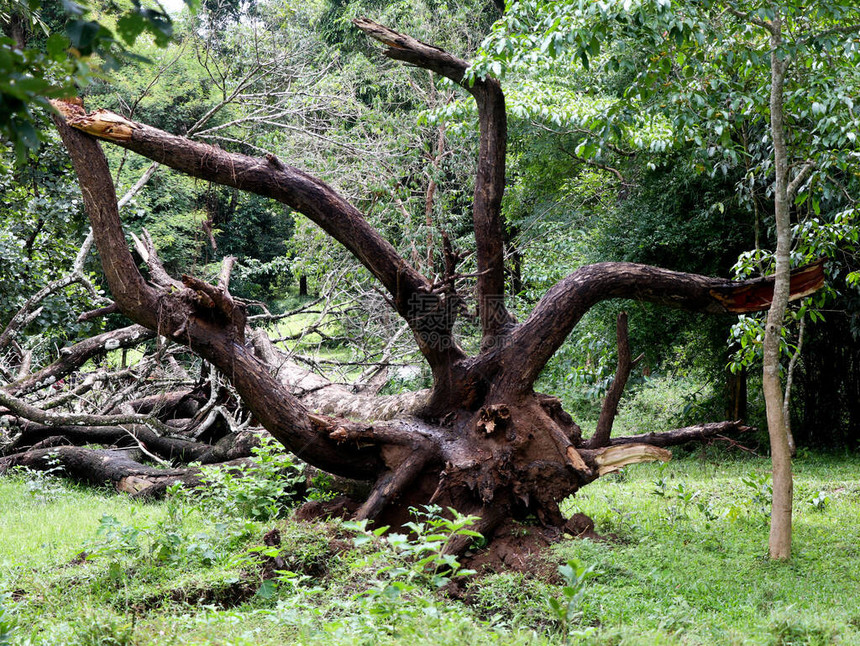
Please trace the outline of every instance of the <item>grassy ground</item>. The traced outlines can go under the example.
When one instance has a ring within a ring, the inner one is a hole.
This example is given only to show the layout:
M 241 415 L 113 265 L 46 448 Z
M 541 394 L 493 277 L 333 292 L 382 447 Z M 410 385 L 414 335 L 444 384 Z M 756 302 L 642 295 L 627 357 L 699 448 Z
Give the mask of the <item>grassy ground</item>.
M 0 478 L 0 590 L 5 610 L 0 619 L 0 644 L 138 645 L 185 644 L 536 644 L 564 642 L 563 626 L 553 618 L 548 599 L 565 599 L 562 588 L 510 571 L 470 582 L 470 605 L 448 599 L 404 555 L 434 545 L 432 538 L 401 544 L 396 551 L 375 540 L 355 548 L 351 533 L 338 525 L 252 520 L 217 512 L 223 500 L 205 504 L 178 496 L 163 504 L 133 503 L 123 496 L 65 487 L 50 479 L 20 476 Z M 642 465 L 589 486 L 566 506 L 594 517 L 598 532 L 614 536 L 613 541 L 565 540 L 546 556 L 558 564 L 573 560 L 594 568 L 595 575 L 584 583 L 582 598 L 572 606 L 567 637 L 576 644 L 860 644 L 860 457 L 805 455 L 796 462 L 795 553 L 790 564 L 767 561 L 767 460 L 709 453 L 678 458 L 665 467 Z M 280 530 L 280 548 L 265 545 L 264 534 L 275 526 Z M 266 568 L 285 572 L 279 579 L 263 581 Z M 74 558 L 85 549 L 90 559 Z

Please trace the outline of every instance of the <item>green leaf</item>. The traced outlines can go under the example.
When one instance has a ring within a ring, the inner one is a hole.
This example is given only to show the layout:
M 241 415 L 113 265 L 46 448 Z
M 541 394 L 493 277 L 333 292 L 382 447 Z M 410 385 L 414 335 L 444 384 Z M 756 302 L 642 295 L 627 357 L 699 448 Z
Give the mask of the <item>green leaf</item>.
M 264 581 L 257 590 L 254 597 L 265 600 L 271 599 L 277 593 L 277 582 L 273 579 L 269 579 Z
M 117 32 L 126 44 L 133 45 L 136 39 L 146 28 L 147 24 L 143 17 L 138 12 L 127 12 L 117 20 Z
M 46 50 L 50 58 L 55 61 L 59 61 L 64 60 L 70 44 L 68 38 L 60 33 L 53 33 L 47 40 L 45 44 Z
M 88 56 L 92 54 L 101 41 L 107 38 L 107 32 L 98 22 L 82 20 L 73 20 L 66 24 L 66 33 L 70 41 L 71 46 L 75 48 L 83 56 Z

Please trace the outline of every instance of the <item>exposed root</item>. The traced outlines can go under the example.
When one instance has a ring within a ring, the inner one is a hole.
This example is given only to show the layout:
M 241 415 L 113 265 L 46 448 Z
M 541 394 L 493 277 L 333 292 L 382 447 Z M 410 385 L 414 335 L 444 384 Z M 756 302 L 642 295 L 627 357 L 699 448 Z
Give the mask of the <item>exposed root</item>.
M 490 538 L 503 520 L 509 516 L 509 510 L 503 505 L 490 505 L 482 507 L 472 514 L 479 518 L 469 529 L 479 533 L 486 538 Z M 470 536 L 458 535 L 452 538 L 446 547 L 446 553 L 457 555 L 462 554 L 474 543 L 474 538 Z
M 429 444 L 422 449 L 411 452 L 395 469 L 385 472 L 379 477 L 366 501 L 354 515 L 359 520 L 376 518 L 386 506 L 399 496 L 416 478 L 434 455 Z

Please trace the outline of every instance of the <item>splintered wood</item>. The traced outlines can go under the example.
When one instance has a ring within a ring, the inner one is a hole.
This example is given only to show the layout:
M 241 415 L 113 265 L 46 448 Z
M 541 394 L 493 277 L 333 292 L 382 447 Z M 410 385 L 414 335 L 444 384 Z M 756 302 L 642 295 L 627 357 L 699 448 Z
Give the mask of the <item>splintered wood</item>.
M 619 470 L 626 465 L 659 460 L 665 462 L 670 460 L 672 455 L 671 451 L 650 445 L 642 444 L 627 444 L 623 445 L 606 447 L 597 451 L 592 458 L 598 466 L 598 475 L 602 476 Z

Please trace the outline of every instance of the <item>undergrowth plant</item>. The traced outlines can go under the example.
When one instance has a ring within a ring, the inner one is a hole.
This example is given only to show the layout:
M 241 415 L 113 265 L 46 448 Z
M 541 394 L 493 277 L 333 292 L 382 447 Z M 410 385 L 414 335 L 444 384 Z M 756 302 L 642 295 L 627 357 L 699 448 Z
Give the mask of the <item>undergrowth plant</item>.
M 586 591 L 586 582 L 598 575 L 593 565 L 587 567 L 578 559 L 574 558 L 557 568 L 565 583 L 562 589 L 562 598 L 557 598 L 551 595 L 547 597 L 547 604 L 554 619 L 558 622 L 565 643 L 570 643 L 573 638 L 583 637 L 593 632 L 594 628 L 587 628 L 583 630 L 574 630 L 573 627 L 579 623 L 582 616 L 581 607 Z
M 165 505 L 167 517 L 155 523 L 124 523 L 111 515 L 102 515 L 97 532 L 98 539 L 86 548 L 87 559 L 110 559 L 113 573 L 117 576 L 121 573 L 120 562 L 125 559 L 151 565 L 193 566 L 197 565 L 210 566 L 228 557 L 235 546 L 243 541 L 252 533 L 252 529 L 240 523 L 210 522 L 207 531 L 192 532 L 186 520 L 198 509 L 186 503 L 186 494 L 180 482 L 168 487 Z
M 763 518 L 769 518 L 772 504 L 773 494 L 773 488 L 770 475 L 752 473 L 745 476 L 741 477 L 741 481 L 747 488 L 749 496 L 749 503 L 756 512 Z
M 41 504 L 48 504 L 63 495 L 66 491 L 59 476 L 63 468 L 56 454 L 52 452 L 46 455 L 44 459 L 49 468 L 44 470 L 36 470 L 21 466 L 15 467 L 13 473 L 24 480 L 27 494 L 31 499 Z
M 214 466 L 201 467 L 203 485 L 197 494 L 203 502 L 222 513 L 264 521 L 284 515 L 286 509 L 297 499 L 299 487 L 303 481 L 303 465 L 297 464 L 289 453 L 283 452 L 283 447 L 271 438 L 261 437 L 259 446 L 252 449 L 251 465 L 226 468 Z
M 670 486 L 667 471 L 669 463 L 663 463 L 657 467 L 657 476 L 652 483 L 651 494 L 671 502 L 666 519 L 673 523 L 679 520 L 690 518 L 689 512 L 696 509 L 706 521 L 706 528 L 710 528 L 710 523 L 723 518 L 735 523 L 742 515 L 747 515 L 755 519 L 765 519 L 769 518 L 773 492 L 769 475 L 752 473 L 739 477 L 740 481 L 744 486 L 745 497 L 719 508 L 712 500 L 702 499 L 701 493 L 684 482 L 678 482 Z M 821 491 L 808 502 L 819 511 L 824 509 L 829 501 L 825 491 Z
M 0 596 L 0 646 L 7 646 L 11 643 L 11 639 L 16 630 L 18 623 L 17 617 L 13 613 L 7 606 L 7 605 L 12 596 L 8 593 L 2 593 Z
M 826 510 L 827 506 L 830 504 L 831 500 L 826 491 L 820 491 L 809 500 L 809 504 L 815 509 L 822 512 Z
M 463 536 L 482 541 L 481 534 L 468 528 L 479 518 L 462 514 L 451 508 L 447 509 L 451 517 L 442 516 L 443 509 L 436 505 L 428 505 L 420 509 L 412 508 L 411 512 L 415 520 L 403 525 L 411 531 L 411 535 L 393 532 L 385 535 L 388 527 L 369 529 L 366 520 L 345 522 L 342 526 L 358 533 L 352 541 L 356 547 L 377 545 L 383 548 L 368 557 L 367 564 L 375 567 L 375 575 L 371 582 L 373 586 L 357 595 L 370 601 L 369 611 L 379 614 L 390 614 L 398 612 L 394 605 L 407 594 L 422 588 L 433 590 L 446 586 L 452 579 L 474 574 L 473 570 L 464 569 L 456 556 L 445 552 L 454 539 Z

